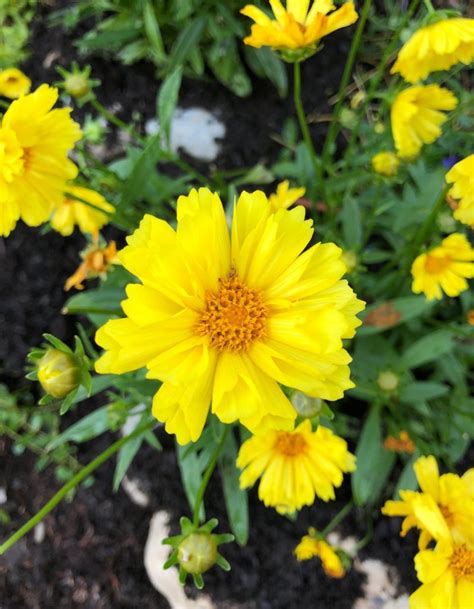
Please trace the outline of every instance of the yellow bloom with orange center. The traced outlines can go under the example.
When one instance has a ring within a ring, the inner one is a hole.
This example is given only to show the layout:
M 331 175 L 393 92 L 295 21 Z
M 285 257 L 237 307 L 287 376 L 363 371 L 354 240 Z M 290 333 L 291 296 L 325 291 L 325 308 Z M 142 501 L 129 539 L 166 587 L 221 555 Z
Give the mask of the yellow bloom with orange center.
M 313 433 L 310 420 L 306 419 L 294 431 L 280 431 L 272 430 L 262 434 L 255 435 L 243 443 L 240 449 L 236 465 L 243 470 L 240 477 L 240 488 L 252 487 L 261 476 L 258 492 L 259 499 L 268 507 L 275 507 L 279 513 L 290 513 L 300 509 L 306 505 L 312 505 L 317 497 L 325 501 L 336 499 L 334 489 L 342 484 L 344 473 L 355 471 L 355 457 L 348 450 L 346 441 L 321 425 Z
M 391 107 L 391 123 L 395 146 L 399 156 L 403 159 L 413 159 L 418 155 L 423 145 L 432 143 L 439 138 L 442 132 L 441 126 L 447 119 L 445 112 L 452 110 L 457 106 L 458 100 L 451 91 L 436 84 L 424 86 L 416 86 L 405 89 L 398 94 Z
M 424 293 L 428 300 L 441 299 L 444 291 L 449 297 L 455 297 L 468 288 L 468 283 L 465 279 L 474 277 L 474 250 L 465 236 L 459 233 L 454 233 L 442 241 L 441 245 L 417 257 L 413 262 L 411 271 L 413 279 L 412 290 L 415 294 Z
M 471 609 L 474 605 L 474 545 L 469 539 L 455 540 L 439 508 L 431 497 L 418 497 L 414 502 L 414 513 L 417 520 L 436 542 L 435 549 L 421 550 L 415 557 L 415 566 L 418 578 L 422 584 L 409 598 L 410 609 Z
M 98 331 L 95 341 L 107 351 L 96 363 L 97 372 L 119 374 L 147 366 L 149 377 L 163 382 L 153 401 L 153 413 L 182 444 L 198 440 L 210 409 L 224 424 L 239 420 L 253 432 L 277 428 L 292 429 L 296 411 L 278 384 L 294 387 L 311 396 L 330 400 L 339 399 L 353 384 L 349 378 L 349 356 L 343 347 L 342 340 L 353 336 L 360 322 L 355 315 L 364 307 L 342 277 L 346 269 L 341 259 L 341 250 L 333 244 L 318 244 L 306 249 L 313 234 L 312 221 L 306 219 L 303 207 L 273 212 L 264 192 L 242 193 L 235 205 L 230 237 L 223 205 L 217 195 L 204 188 L 177 199 L 177 230 L 162 220 L 147 214 L 119 256 L 124 267 L 143 282 L 127 285 L 127 299 L 121 303 L 127 317 L 110 321 Z
M 304 187 L 298 188 L 289 188 L 289 181 L 286 180 L 278 184 L 276 192 L 269 196 L 269 200 L 272 211 L 276 212 L 279 209 L 287 209 L 302 197 L 303 197 L 306 191 Z
M 470 64 L 474 57 L 474 19 L 460 18 L 451 18 L 436 21 L 417 30 L 403 46 L 399 53 L 397 60 L 392 68 L 391 73 L 400 73 L 407 82 L 412 83 L 423 80 L 432 72 L 443 70 L 447 70 L 458 63 Z
M 0 129 L 0 235 L 8 236 L 20 217 L 27 225 L 36 226 L 47 221 L 54 206 L 62 201 L 66 182 L 76 176 L 77 168 L 67 157 L 69 151 L 81 136 L 80 128 L 70 117 L 71 108 L 52 109 L 58 97 L 57 89 L 42 84 L 34 93 L 22 97 L 11 104 L 3 117 Z
M 12 99 L 16 99 L 28 93 L 31 87 L 31 81 L 23 72 L 16 68 L 10 68 L 0 71 L 0 95 Z
M 71 235 L 76 224 L 83 233 L 96 234 L 104 225 L 108 223 L 109 216 L 115 212 L 115 208 L 99 193 L 90 189 L 74 185 L 66 185 L 66 193 L 60 203 L 56 205 L 50 220 L 52 228 L 64 236 Z
M 404 516 L 400 535 L 403 537 L 414 527 L 420 528 L 419 549 L 425 549 L 433 537 L 432 533 L 417 516 L 415 509 L 416 502 L 427 498 L 435 504 L 441 511 L 452 536 L 457 543 L 461 543 L 466 540 L 474 544 L 474 529 L 472 525 L 472 517 L 474 513 L 474 469 L 470 469 L 461 477 L 453 473 L 444 474 L 440 476 L 436 459 L 432 456 L 418 458 L 413 467 L 422 492 L 406 490 L 400 491 L 401 501 L 388 500 L 382 509 L 383 514 L 389 516 Z
M 244 39 L 245 44 L 258 48 L 268 46 L 280 51 L 297 52 L 294 57 L 297 60 L 316 51 L 319 42 L 322 38 L 335 31 L 353 24 L 359 18 L 352 2 L 347 2 L 337 9 L 331 0 L 315 0 L 310 7 L 310 0 L 287 0 L 285 8 L 280 0 L 269 0 L 275 18 L 271 19 L 268 15 L 254 5 L 246 5 L 240 12 L 255 22 L 251 28 L 251 35 Z M 305 51 L 304 56 L 299 55 L 298 51 Z
M 310 560 L 314 557 L 319 557 L 324 571 L 329 577 L 336 578 L 341 578 L 345 576 L 346 572 L 340 557 L 335 549 L 326 541 L 309 534 L 304 536 L 296 547 L 294 553 L 298 561 Z
M 467 225 L 474 226 L 474 154 L 472 154 L 455 164 L 446 175 L 446 182 L 453 184 L 449 192 L 450 197 L 458 201 L 458 205 L 454 212 L 454 218 Z
M 373 169 L 375 172 L 385 176 L 391 177 L 397 174 L 400 165 L 400 161 L 397 156 L 394 152 L 385 151 L 375 154 L 371 161 Z
M 79 290 L 83 289 L 83 281 L 91 278 L 100 277 L 105 277 L 111 266 L 119 263 L 115 241 L 111 241 L 106 247 L 102 247 L 96 241 L 81 254 L 83 261 L 74 274 L 67 279 L 64 288 L 67 291 L 73 287 Z

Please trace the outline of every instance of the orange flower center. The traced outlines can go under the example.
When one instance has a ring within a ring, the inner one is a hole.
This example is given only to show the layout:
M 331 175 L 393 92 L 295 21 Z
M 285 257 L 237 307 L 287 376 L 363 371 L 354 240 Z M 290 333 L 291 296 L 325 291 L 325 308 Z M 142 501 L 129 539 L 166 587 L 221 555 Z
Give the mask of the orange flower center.
M 427 254 L 425 264 L 425 269 L 427 273 L 434 274 L 438 274 L 442 272 L 449 266 L 450 262 L 450 257 L 448 256 L 440 257 Z
M 197 334 L 203 336 L 208 334 L 211 346 L 215 347 L 220 351 L 246 351 L 256 341 L 264 337 L 266 332 L 266 320 L 268 313 L 267 309 L 263 303 L 259 292 L 244 285 L 235 273 L 231 272 L 227 277 L 219 280 L 219 288 L 217 293 L 212 293 L 207 296 L 206 305 L 196 328 Z
M 276 440 L 274 445 L 274 449 L 281 454 L 287 457 L 294 457 L 305 453 L 308 445 L 303 435 L 298 433 L 282 432 L 278 432 Z
M 462 579 L 466 579 L 469 581 L 474 583 L 474 551 L 469 549 L 466 544 L 455 547 L 454 551 L 451 557 L 450 566 L 456 580 Z

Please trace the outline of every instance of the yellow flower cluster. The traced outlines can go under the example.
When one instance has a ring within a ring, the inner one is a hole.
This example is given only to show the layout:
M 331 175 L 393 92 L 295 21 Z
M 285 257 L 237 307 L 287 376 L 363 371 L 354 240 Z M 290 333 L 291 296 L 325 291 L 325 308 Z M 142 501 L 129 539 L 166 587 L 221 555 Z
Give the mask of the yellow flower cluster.
M 408 491 L 400 491 L 401 501 L 387 501 L 382 511 L 387 516 L 403 516 L 401 535 L 405 536 L 412 527 L 420 529 L 419 546 L 420 551 L 415 558 L 415 565 L 418 578 L 423 585 L 410 596 L 410 609 L 424 609 L 445 608 L 468 609 L 473 606 L 474 594 L 474 529 L 472 522 L 474 511 L 474 469 L 470 469 L 461 477 L 454 474 L 439 475 L 438 464 L 433 456 L 419 458 L 413 466 L 422 492 Z M 426 549 L 432 540 L 436 544 L 434 549 Z
M 337 552 L 326 540 L 318 538 L 316 531 L 310 531 L 309 534 L 304 536 L 296 547 L 294 553 L 298 561 L 302 561 L 309 560 L 314 557 L 319 557 L 324 571 L 329 577 L 338 579 L 344 577 L 346 572 L 342 560 Z
M 127 317 L 108 321 L 97 333 L 96 342 L 107 351 L 96 363 L 98 373 L 122 373 L 147 366 L 149 377 L 163 382 L 153 401 L 153 413 L 182 444 L 198 440 L 210 409 L 224 423 L 239 421 L 253 432 L 263 432 L 273 429 L 293 430 L 296 411 L 278 384 L 297 388 L 311 396 L 332 400 L 341 398 L 345 390 L 353 386 L 348 374 L 350 358 L 341 341 L 352 336 L 360 322 L 355 315 L 365 307 L 342 278 L 346 268 L 341 259 L 342 251 L 333 244 L 318 244 L 306 249 L 313 234 L 312 221 L 306 220 L 303 207 L 274 212 L 264 192 L 242 193 L 235 206 L 230 237 L 223 207 L 218 195 L 202 188 L 178 199 L 176 231 L 166 222 L 147 214 L 119 256 L 124 267 L 142 281 L 127 286 L 127 299 L 121 303 Z
M 457 206 L 454 212 L 454 218 L 465 224 L 474 227 L 474 153 L 454 165 L 446 176 L 446 182 L 453 185 L 449 192 L 449 196 L 453 199 L 457 201 Z
M 341 486 L 344 473 L 355 471 L 355 457 L 348 451 L 346 442 L 331 431 L 320 425 L 313 433 L 310 420 L 306 419 L 293 431 L 269 431 L 254 436 L 242 444 L 236 464 L 242 471 L 240 482 L 242 488 L 251 487 L 261 477 L 258 492 L 260 500 L 268 507 L 275 507 L 279 513 L 291 513 L 315 502 L 316 496 L 326 502 L 335 498 L 334 488 Z
M 420 255 L 414 260 L 411 271 L 413 278 L 412 291 L 417 294 L 424 293 L 429 300 L 441 299 L 444 291 L 448 296 L 455 297 L 468 288 L 467 278 L 474 278 L 474 250 L 465 236 L 459 233 L 454 233 L 443 240 L 440 246 Z

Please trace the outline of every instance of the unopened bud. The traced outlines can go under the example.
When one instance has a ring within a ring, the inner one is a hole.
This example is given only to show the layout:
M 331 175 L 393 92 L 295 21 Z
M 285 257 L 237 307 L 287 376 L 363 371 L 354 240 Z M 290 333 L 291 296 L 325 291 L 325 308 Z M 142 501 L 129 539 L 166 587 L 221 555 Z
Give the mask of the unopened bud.
M 210 533 L 196 532 L 186 537 L 178 546 L 178 562 L 188 573 L 197 575 L 204 573 L 210 569 L 216 562 L 218 557 L 217 546 L 216 542 Z
M 38 364 L 38 379 L 45 392 L 55 398 L 60 399 L 65 397 L 79 385 L 79 372 L 76 360 L 73 356 L 58 349 L 48 349 Z
M 89 93 L 91 89 L 89 79 L 85 74 L 79 72 L 77 73 L 72 73 L 67 76 L 64 81 L 64 88 L 68 94 L 75 98 L 81 98 L 85 96 Z
M 296 391 L 291 398 L 292 403 L 299 416 L 306 418 L 312 418 L 321 414 L 324 404 L 322 399 L 308 396 L 302 392 Z
M 358 259 L 357 255 L 354 251 L 350 250 L 343 252 L 342 257 L 343 262 L 345 263 L 347 268 L 347 272 L 350 273 L 356 268 L 358 263 Z
M 390 371 L 384 371 L 379 374 L 377 381 L 378 385 L 380 389 L 386 392 L 391 392 L 395 391 L 398 387 L 399 383 L 399 377 L 394 373 Z

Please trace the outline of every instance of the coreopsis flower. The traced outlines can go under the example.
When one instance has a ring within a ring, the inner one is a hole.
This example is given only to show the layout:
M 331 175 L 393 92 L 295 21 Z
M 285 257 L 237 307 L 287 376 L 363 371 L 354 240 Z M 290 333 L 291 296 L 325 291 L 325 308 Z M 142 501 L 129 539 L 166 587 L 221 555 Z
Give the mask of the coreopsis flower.
M 309 534 L 304 536 L 296 547 L 294 553 L 298 561 L 310 560 L 314 557 L 319 557 L 324 571 L 329 577 L 336 578 L 341 578 L 345 576 L 346 572 L 342 561 L 336 550 L 325 540 L 317 538 L 314 534 Z
M 464 539 L 474 544 L 474 529 L 472 525 L 472 515 L 474 511 L 474 469 L 470 469 L 461 477 L 453 473 L 444 474 L 440 476 L 436 459 L 432 456 L 418 458 L 413 467 L 422 492 L 406 490 L 400 491 L 401 501 L 388 500 L 382 509 L 383 514 L 389 516 L 404 516 L 400 535 L 404 537 L 414 527 L 420 528 L 419 549 L 425 549 L 433 537 L 432 533 L 417 516 L 415 509 L 416 502 L 420 499 L 429 499 L 437 505 L 444 517 L 454 540 L 461 543 Z
M 403 46 L 399 53 L 397 60 L 392 68 L 391 73 L 400 73 L 407 82 L 412 83 L 423 80 L 432 72 L 448 69 L 458 63 L 470 64 L 474 57 L 474 19 L 460 18 L 450 18 L 436 21 L 417 30 Z
M 404 159 L 412 159 L 418 155 L 423 145 L 433 143 L 442 133 L 441 125 L 447 120 L 445 112 L 452 110 L 457 106 L 458 100 L 452 92 L 435 84 L 424 86 L 416 86 L 405 89 L 398 94 L 391 108 L 391 123 L 394 140 L 398 155 Z
M 468 288 L 468 283 L 465 279 L 474 277 L 474 250 L 465 236 L 459 233 L 454 233 L 442 241 L 439 246 L 417 257 L 413 262 L 411 271 L 413 279 L 412 291 L 417 294 L 423 292 L 428 300 L 441 299 L 444 291 L 449 297 L 455 297 Z
M 95 240 L 91 245 L 84 250 L 81 254 L 83 261 L 75 272 L 66 281 L 64 288 L 67 291 L 73 287 L 79 290 L 83 289 L 83 282 L 88 279 L 98 277 L 104 278 L 113 265 L 119 263 L 115 242 L 111 241 L 107 246 L 103 247 Z
M 397 156 L 394 152 L 384 151 L 377 154 L 373 156 L 371 161 L 373 169 L 375 172 L 385 176 L 391 177 L 397 174 L 400 165 L 400 161 Z
M 261 476 L 258 492 L 259 498 L 268 507 L 275 507 L 279 513 L 290 513 L 300 509 L 306 505 L 312 505 L 317 497 L 326 502 L 335 498 L 334 488 L 342 484 L 344 473 L 355 471 L 355 457 L 348 450 L 346 441 L 321 425 L 313 433 L 310 420 L 306 419 L 292 431 L 280 431 L 272 430 L 262 434 L 255 435 L 243 443 L 240 449 L 236 465 L 243 470 L 240 477 L 240 488 L 252 487 Z
M 399 434 L 398 438 L 392 436 L 388 436 L 385 440 L 383 445 L 386 450 L 389 450 L 394 452 L 401 453 L 413 454 L 416 448 L 408 433 L 403 429 Z
M 51 224 L 52 228 L 64 236 L 71 235 L 76 224 L 83 233 L 95 234 L 109 221 L 109 216 L 115 212 L 115 208 L 99 193 L 90 189 L 74 185 L 66 185 L 66 192 L 61 201 L 56 204 L 51 217 Z
M 417 498 L 414 502 L 414 513 L 418 521 L 437 542 L 434 549 L 424 549 L 415 556 L 415 567 L 422 586 L 409 597 L 410 609 L 435 609 L 439 608 L 464 609 L 472 609 L 474 601 L 474 545 L 471 541 L 466 539 L 458 540 L 454 539 L 442 513 L 431 497 Z
M 354 23 L 358 18 L 353 2 L 347 2 L 336 10 L 332 0 L 315 0 L 310 7 L 310 0 L 287 0 L 285 8 L 280 0 L 269 0 L 275 19 L 272 19 L 260 9 L 253 5 L 246 5 L 240 12 L 255 22 L 251 28 L 251 35 L 244 39 L 245 44 L 258 48 L 268 46 L 283 53 L 285 58 L 290 61 L 298 61 L 314 53 L 321 39 L 334 31 L 348 26 Z
M 8 236 L 20 217 L 27 225 L 36 226 L 47 221 L 54 206 L 62 201 L 66 182 L 76 176 L 77 168 L 67 157 L 69 151 L 81 136 L 80 126 L 70 118 L 71 108 L 52 109 L 58 97 L 57 89 L 42 84 L 35 92 L 22 97 L 12 103 L 4 115 L 0 129 L 0 235 Z
M 349 356 L 343 348 L 342 339 L 353 336 L 360 322 L 355 315 L 365 306 L 341 278 L 345 271 L 340 249 L 333 244 L 317 244 L 304 251 L 313 234 L 312 221 L 305 220 L 303 207 L 272 213 L 266 194 L 260 192 L 242 193 L 235 206 L 230 239 L 223 206 L 218 196 L 204 187 L 178 199 L 176 232 L 168 223 L 147 214 L 119 256 L 123 266 L 143 282 L 127 285 L 128 299 L 121 303 L 127 317 L 110 321 L 98 331 L 95 341 L 107 351 L 96 363 L 98 373 L 122 373 L 147 366 L 149 378 L 161 380 L 163 384 L 153 399 L 153 413 L 182 444 L 199 439 L 210 408 L 224 424 L 238 420 L 252 431 L 280 428 L 292 429 L 296 412 L 278 383 L 297 388 L 309 395 L 331 400 L 338 399 L 353 385 L 349 378 Z
M 12 99 L 16 99 L 28 93 L 31 87 L 31 81 L 23 72 L 16 68 L 10 68 L 0 71 L 0 95 Z
M 287 209 L 302 197 L 303 197 L 306 191 L 304 187 L 298 188 L 289 188 L 289 181 L 286 180 L 278 184 L 276 192 L 269 196 L 269 200 L 272 211 L 276 212 L 279 209 Z
M 455 164 L 446 175 L 446 182 L 453 184 L 449 192 L 449 196 L 458 201 L 458 203 L 453 215 L 459 221 L 470 226 L 474 226 L 474 154 L 472 154 Z

